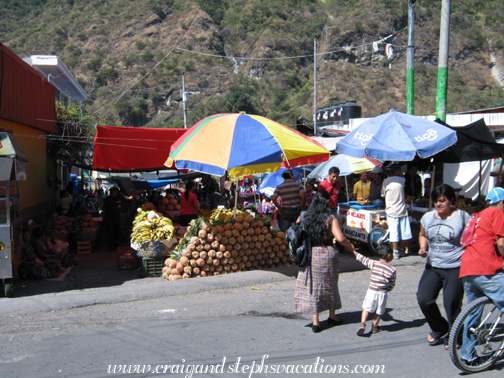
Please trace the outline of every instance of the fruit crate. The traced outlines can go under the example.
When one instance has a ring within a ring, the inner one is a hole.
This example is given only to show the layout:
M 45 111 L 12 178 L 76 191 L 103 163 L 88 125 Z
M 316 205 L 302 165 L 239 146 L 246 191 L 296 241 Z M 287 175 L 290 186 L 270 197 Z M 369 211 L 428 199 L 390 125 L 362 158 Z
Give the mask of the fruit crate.
M 146 277 L 157 277 L 162 275 L 162 269 L 165 265 L 163 264 L 167 257 L 143 257 L 142 260 L 143 272 L 143 276 Z
M 135 250 L 129 247 L 119 247 L 117 254 L 117 270 L 134 270 L 138 268 L 139 261 L 139 257 L 137 255 Z

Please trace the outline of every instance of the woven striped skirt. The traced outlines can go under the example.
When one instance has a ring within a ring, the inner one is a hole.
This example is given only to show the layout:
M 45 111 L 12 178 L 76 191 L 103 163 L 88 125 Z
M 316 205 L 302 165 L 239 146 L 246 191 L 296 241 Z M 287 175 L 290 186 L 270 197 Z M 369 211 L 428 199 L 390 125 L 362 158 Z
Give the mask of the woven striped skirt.
M 341 309 L 341 301 L 338 288 L 339 262 L 337 249 L 331 246 L 312 247 L 312 253 L 311 270 L 307 267 L 300 268 L 297 279 L 295 292 L 294 307 L 295 312 L 315 314 L 330 309 Z

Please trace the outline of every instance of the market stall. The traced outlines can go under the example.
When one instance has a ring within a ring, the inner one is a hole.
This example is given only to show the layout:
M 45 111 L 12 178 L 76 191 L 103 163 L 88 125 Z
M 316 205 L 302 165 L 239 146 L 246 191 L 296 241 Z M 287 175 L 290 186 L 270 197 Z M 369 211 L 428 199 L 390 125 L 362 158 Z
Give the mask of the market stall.
M 377 252 L 374 249 L 374 245 L 369 237 L 370 234 L 375 227 L 387 228 L 386 223 L 386 215 L 384 205 L 360 204 L 356 200 L 344 203 L 339 203 L 337 218 L 343 233 L 347 238 L 367 244 L 373 252 Z
M 444 125 L 393 110 L 388 113 L 380 115 L 365 122 L 342 139 L 336 146 L 336 151 L 356 158 L 362 158 L 366 157 L 386 161 L 402 161 L 407 162 L 415 159 L 428 159 L 456 143 L 457 139 L 456 131 Z M 375 214 L 364 212 L 360 209 L 355 209 L 349 213 L 354 214 L 351 219 L 358 227 L 350 227 L 347 235 L 351 238 L 361 241 L 366 241 L 373 251 L 374 242 L 387 234 L 387 226 L 386 221 L 381 220 L 382 215 L 379 213 Z M 419 227 L 413 227 L 412 231 L 414 240 Z M 411 216 L 412 224 L 416 224 L 416 220 Z M 349 227 L 347 220 L 345 227 Z M 372 227 L 366 229 L 361 226 Z M 359 217 L 367 221 L 359 220 Z M 344 209 L 347 215 L 348 210 Z
M 21 262 L 22 233 L 23 225 L 20 215 L 19 186 L 18 180 L 26 180 L 26 175 L 25 164 L 27 160 L 19 143 L 15 138 L 5 132 L 0 132 L 0 278 L 3 282 L 4 292 L 7 297 L 12 296 L 13 290 L 12 278 Z
M 193 126 L 173 146 L 166 164 L 169 168 L 175 163 L 180 167 L 218 176 L 229 175 L 230 179 L 244 176 L 278 171 L 281 167 L 288 168 L 325 161 L 329 158 L 329 153 L 323 146 L 309 138 L 278 123 L 263 117 L 241 113 L 239 114 L 218 114 L 205 118 Z M 289 263 L 289 253 L 283 234 L 270 229 L 271 219 L 267 217 L 256 216 L 236 210 L 236 201 L 234 210 L 226 209 L 217 209 L 193 221 L 185 236 L 164 263 L 163 275 L 166 280 L 174 280 L 197 276 L 216 275 L 275 266 Z M 238 200 L 238 184 L 235 194 L 235 201 Z

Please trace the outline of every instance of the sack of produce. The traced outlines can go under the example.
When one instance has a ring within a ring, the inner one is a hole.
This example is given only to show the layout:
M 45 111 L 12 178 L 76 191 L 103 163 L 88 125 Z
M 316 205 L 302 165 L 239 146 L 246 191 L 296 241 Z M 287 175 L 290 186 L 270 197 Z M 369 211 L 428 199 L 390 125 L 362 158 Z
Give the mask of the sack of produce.
M 159 257 L 168 256 L 170 252 L 170 248 L 169 248 L 160 240 L 154 240 L 141 243 L 135 242 L 131 243 L 131 247 L 136 250 L 139 257 Z

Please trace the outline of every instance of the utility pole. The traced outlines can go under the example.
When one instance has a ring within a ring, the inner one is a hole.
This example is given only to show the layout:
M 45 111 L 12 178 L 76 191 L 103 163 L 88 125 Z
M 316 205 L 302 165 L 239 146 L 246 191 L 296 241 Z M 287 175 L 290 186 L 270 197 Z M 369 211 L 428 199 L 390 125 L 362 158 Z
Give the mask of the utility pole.
M 185 102 L 186 102 L 185 83 L 185 74 L 186 73 L 182 72 L 182 98 L 183 108 L 184 124 L 184 128 L 187 129 L 187 124 L 186 107 Z
M 446 121 L 446 107 L 448 75 L 449 36 L 450 22 L 450 14 L 451 0 L 442 0 L 440 35 L 439 50 L 438 73 L 437 87 L 436 110 L 436 117 L 442 121 Z
M 317 122 L 316 118 L 317 106 L 317 84 L 316 86 L 317 80 L 317 50 L 316 37 L 314 40 L 314 119 L 314 133 L 315 137 L 317 134 Z
M 406 113 L 413 115 L 414 113 L 414 10 L 413 5 L 416 0 L 408 0 L 408 37 L 407 60 L 407 102 Z

